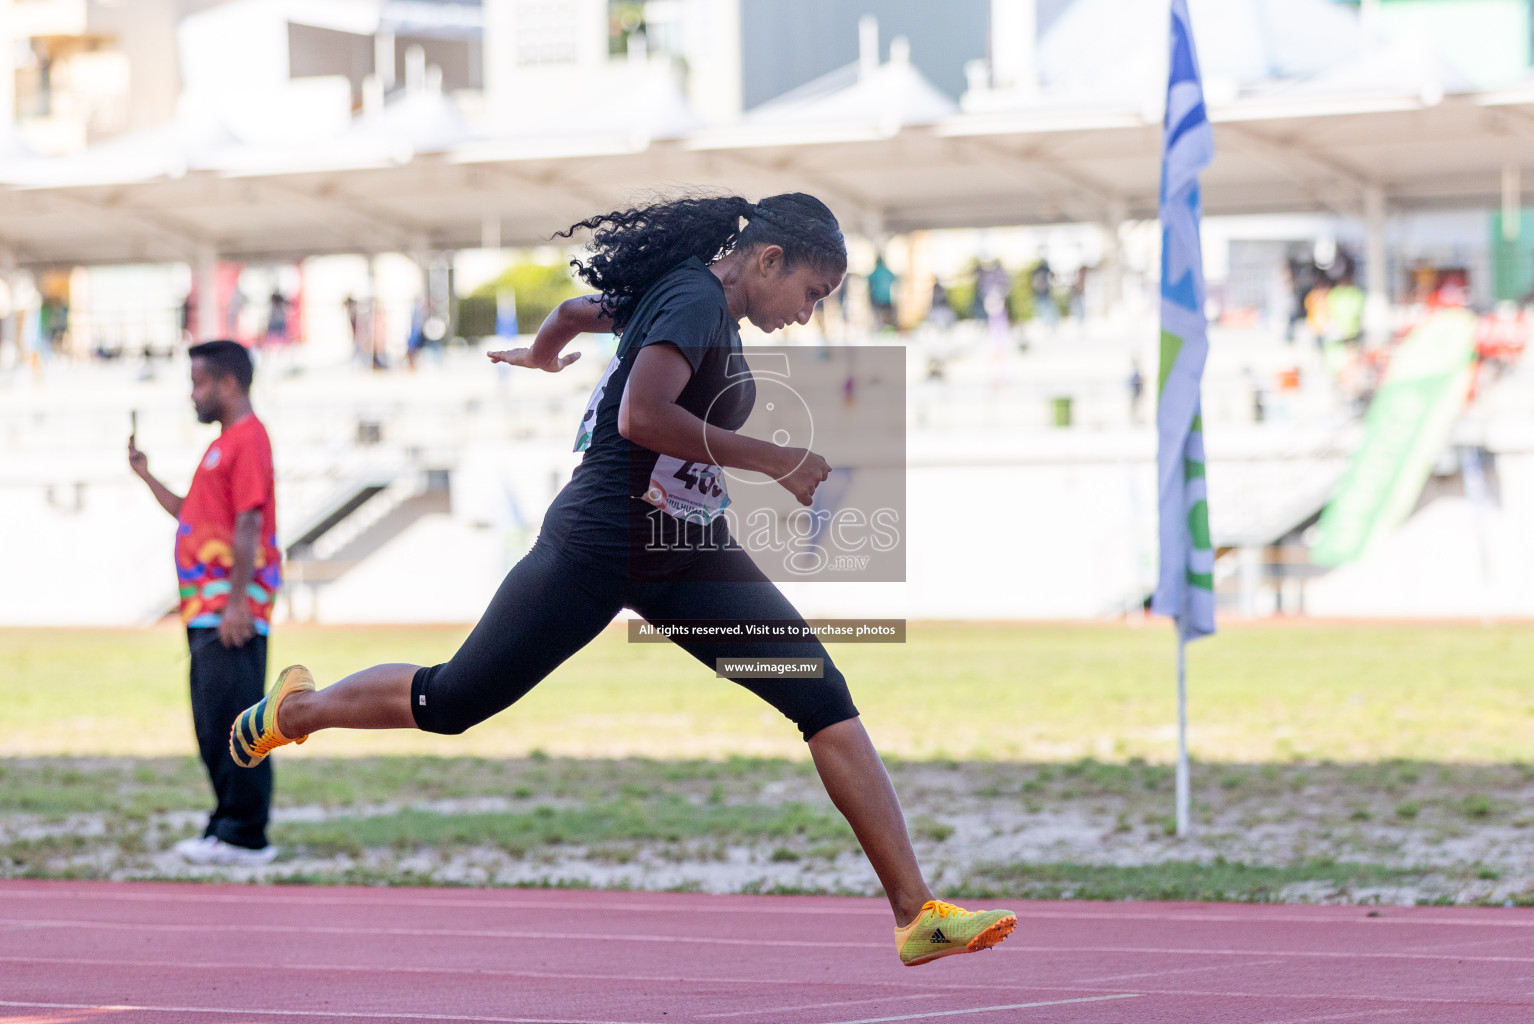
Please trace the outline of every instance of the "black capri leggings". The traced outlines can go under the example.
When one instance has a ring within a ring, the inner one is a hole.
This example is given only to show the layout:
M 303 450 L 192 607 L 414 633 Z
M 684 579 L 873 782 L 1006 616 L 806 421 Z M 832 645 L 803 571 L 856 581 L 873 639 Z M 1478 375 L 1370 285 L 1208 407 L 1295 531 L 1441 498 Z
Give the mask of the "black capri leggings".
M 735 548 L 690 552 L 678 562 L 678 575 L 662 580 L 633 580 L 573 561 L 540 539 L 508 574 L 481 620 L 449 662 L 417 670 L 412 681 L 411 704 L 417 726 L 424 731 L 455 735 L 509 707 L 598 634 L 622 608 L 629 607 L 647 620 L 777 620 L 804 624 L 797 611 L 743 550 Z M 717 658 L 824 658 L 823 679 L 734 679 L 796 723 L 806 741 L 826 726 L 858 716 L 845 681 L 819 641 L 804 642 L 762 639 L 725 642 L 675 641 L 712 670 Z

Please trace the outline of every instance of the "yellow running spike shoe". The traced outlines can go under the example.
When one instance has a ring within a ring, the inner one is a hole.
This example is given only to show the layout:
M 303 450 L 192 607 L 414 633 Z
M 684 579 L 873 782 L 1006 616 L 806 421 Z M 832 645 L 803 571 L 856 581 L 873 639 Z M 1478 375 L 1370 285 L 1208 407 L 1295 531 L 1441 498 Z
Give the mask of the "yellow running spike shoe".
M 1006 910 L 972 912 L 940 900 L 931 900 L 924 904 L 916 919 L 909 925 L 894 930 L 899 957 L 904 965 L 913 966 L 951 955 L 977 951 L 997 945 L 1015 928 L 1018 919 L 1013 912 Z
M 309 671 L 301 665 L 292 665 L 281 672 L 272 690 L 260 701 L 237 716 L 231 728 L 229 746 L 231 757 L 238 766 L 248 768 L 258 765 L 274 748 L 291 743 L 302 744 L 308 735 L 292 738 L 286 737 L 276 727 L 278 711 L 282 702 L 294 692 L 315 691 L 315 684 Z

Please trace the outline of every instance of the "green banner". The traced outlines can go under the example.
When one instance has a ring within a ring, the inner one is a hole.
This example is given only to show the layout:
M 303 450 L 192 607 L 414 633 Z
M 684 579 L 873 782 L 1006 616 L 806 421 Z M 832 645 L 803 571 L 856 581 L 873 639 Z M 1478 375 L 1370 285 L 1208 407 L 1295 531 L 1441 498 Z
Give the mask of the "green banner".
M 1447 310 L 1433 315 L 1411 334 L 1395 352 L 1381 386 L 1368 410 L 1365 438 L 1337 492 L 1321 516 L 1311 558 L 1317 565 L 1336 566 L 1358 559 L 1375 541 L 1398 525 L 1412 511 L 1436 459 L 1446 445 L 1453 422 L 1462 409 L 1470 384 L 1476 320 L 1467 310 Z

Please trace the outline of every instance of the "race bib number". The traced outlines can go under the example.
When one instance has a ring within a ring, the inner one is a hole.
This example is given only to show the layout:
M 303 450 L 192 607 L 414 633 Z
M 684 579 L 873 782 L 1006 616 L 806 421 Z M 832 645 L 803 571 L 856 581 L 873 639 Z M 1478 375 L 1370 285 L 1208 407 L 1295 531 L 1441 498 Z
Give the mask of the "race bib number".
M 670 456 L 659 455 L 647 490 L 641 497 L 648 503 L 679 519 L 707 525 L 730 503 L 723 469 L 719 466 L 681 460 Z M 585 452 L 591 444 L 599 407 L 611 377 L 620 362 L 616 354 L 604 372 L 585 408 L 578 430 L 573 452 Z
M 619 364 L 619 357 L 614 355 L 598 383 L 585 409 L 579 425 L 573 452 L 583 452 L 589 448 L 595 427 L 598 407 L 603 397 L 610 378 Z
M 681 520 L 707 525 L 730 504 L 723 468 L 719 466 L 681 460 L 670 456 L 660 455 L 652 472 L 650 486 L 642 497 L 646 502 Z

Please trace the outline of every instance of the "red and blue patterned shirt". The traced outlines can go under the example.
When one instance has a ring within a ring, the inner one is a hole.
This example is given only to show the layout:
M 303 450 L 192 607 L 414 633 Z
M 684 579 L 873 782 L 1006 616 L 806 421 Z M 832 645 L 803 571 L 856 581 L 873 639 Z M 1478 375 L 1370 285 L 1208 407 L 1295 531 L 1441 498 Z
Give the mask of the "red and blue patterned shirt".
M 262 423 L 252 414 L 228 426 L 210 445 L 196 471 L 178 517 L 175 557 L 179 586 L 181 619 L 188 628 L 218 627 L 229 599 L 235 522 L 238 515 L 258 508 L 262 513 L 253 576 L 245 596 L 253 614 L 258 634 L 268 634 L 272 608 L 280 580 L 281 555 L 276 543 L 274 474 L 271 443 Z

